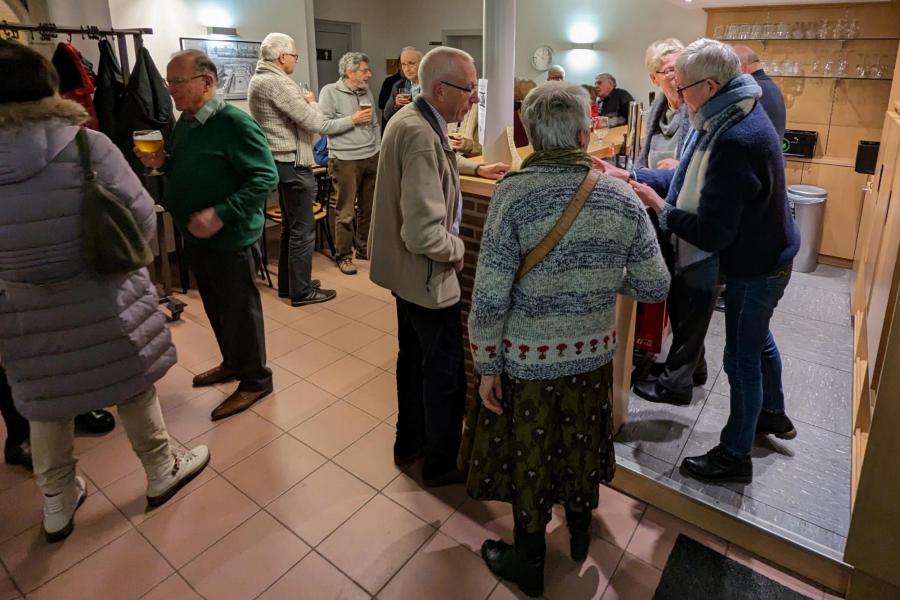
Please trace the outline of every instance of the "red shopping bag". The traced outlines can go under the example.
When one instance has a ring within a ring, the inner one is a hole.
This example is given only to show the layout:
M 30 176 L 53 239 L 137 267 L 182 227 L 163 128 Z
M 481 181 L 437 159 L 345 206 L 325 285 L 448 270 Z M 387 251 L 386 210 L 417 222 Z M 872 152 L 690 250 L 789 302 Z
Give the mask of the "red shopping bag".
M 669 323 L 666 302 L 652 304 L 638 303 L 636 310 L 635 343 L 635 349 L 651 353 L 660 353 L 663 343 L 668 333 Z

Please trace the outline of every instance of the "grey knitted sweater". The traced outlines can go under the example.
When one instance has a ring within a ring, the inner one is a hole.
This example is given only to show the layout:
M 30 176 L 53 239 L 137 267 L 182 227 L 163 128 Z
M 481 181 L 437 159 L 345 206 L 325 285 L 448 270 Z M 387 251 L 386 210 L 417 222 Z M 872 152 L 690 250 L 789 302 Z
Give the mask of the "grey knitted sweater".
M 614 312 L 617 292 L 626 294 L 646 303 L 665 300 L 670 281 L 649 217 L 629 185 L 607 176 L 601 178 L 577 219 L 558 245 L 517 284 L 513 280 L 521 259 L 547 234 L 568 204 L 584 176 L 585 168 L 532 166 L 504 177 L 495 190 L 485 223 L 468 323 L 471 349 L 476 366 L 481 374 L 501 374 L 529 380 L 545 380 L 589 372 L 611 361 L 617 339 Z
M 299 87 L 292 78 L 268 61 L 260 60 L 248 87 L 248 101 L 251 114 L 259 123 L 267 138 L 274 160 L 282 162 L 293 162 L 298 165 L 307 166 L 315 166 L 312 148 L 314 138 L 323 126 L 325 119 L 317 104 L 308 102 L 304 97 Z

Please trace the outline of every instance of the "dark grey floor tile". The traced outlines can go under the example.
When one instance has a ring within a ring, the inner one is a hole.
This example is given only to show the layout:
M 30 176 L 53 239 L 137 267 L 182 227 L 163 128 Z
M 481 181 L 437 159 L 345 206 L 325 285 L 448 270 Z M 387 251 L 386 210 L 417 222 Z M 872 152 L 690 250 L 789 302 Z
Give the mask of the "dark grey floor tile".
M 852 270 L 840 268 L 827 265 L 819 265 L 815 272 L 811 273 L 803 273 L 793 272 L 791 278 L 791 282 L 811 287 L 815 287 L 823 289 L 849 292 L 852 282 Z
M 791 418 L 846 436 L 850 436 L 851 418 L 852 373 L 817 364 L 788 355 L 782 355 L 783 366 L 782 383 L 785 395 L 786 411 Z M 728 396 L 730 388 L 727 376 L 723 373 L 717 380 L 712 391 L 717 394 Z
M 654 479 L 662 481 L 668 480 L 675 465 L 661 460 L 650 455 L 627 444 L 618 442 L 614 442 L 618 468 L 628 468 L 634 470 Z
M 692 403 L 686 406 L 679 406 L 649 402 L 632 393 L 629 406 L 629 417 L 616 437 L 616 441 L 626 443 L 638 450 L 672 464 L 680 455 L 683 447 L 703 407 L 708 391 L 697 386 L 694 390 Z
M 851 326 L 850 303 L 850 291 L 836 291 L 803 285 L 792 281 L 787 288 L 783 297 L 776 308 L 777 312 L 799 315 L 810 319 L 828 322 L 849 327 Z
M 850 483 L 850 438 L 804 423 L 795 421 L 798 435 L 795 440 L 785 441 L 759 437 L 753 450 L 754 478 L 750 485 L 726 484 L 729 490 L 749 497 L 840 535 L 845 535 L 849 527 Z M 719 434 L 728 417 L 728 399 L 713 392 L 708 399 L 677 464 L 686 456 L 702 454 L 718 443 Z
M 676 469 L 672 474 L 668 482 L 673 488 L 718 508 L 732 515 L 772 532 L 807 546 L 811 543 L 819 546 L 818 550 L 836 559 L 842 559 L 846 538 L 834 532 L 781 510 L 734 491 L 724 486 L 701 482 L 686 476 Z
M 781 352 L 814 363 L 848 371 L 852 371 L 852 328 L 807 318 L 797 315 L 776 312 L 772 318 L 770 327 Z

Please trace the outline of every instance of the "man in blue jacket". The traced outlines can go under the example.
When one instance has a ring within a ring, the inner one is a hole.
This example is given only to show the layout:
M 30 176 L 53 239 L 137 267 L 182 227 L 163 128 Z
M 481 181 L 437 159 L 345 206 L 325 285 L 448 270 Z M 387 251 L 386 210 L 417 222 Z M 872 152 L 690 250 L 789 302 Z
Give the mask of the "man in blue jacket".
M 785 413 L 781 358 L 769 328 L 770 319 L 790 279 L 792 260 L 799 248 L 799 234 L 787 205 L 780 139 L 759 102 L 761 90 L 752 77 L 741 74 L 739 58 L 728 45 L 704 38 L 687 47 L 675 66 L 679 92 L 688 106 L 693 129 L 687 136 L 681 162 L 675 171 L 642 170 L 632 173 L 609 167 L 607 173 L 628 180 L 644 203 L 659 215 L 660 228 L 676 235 L 676 272 L 718 256 L 720 270 L 727 278 L 725 370 L 730 384 L 730 414 L 717 446 L 704 455 L 685 458 L 681 468 L 687 475 L 710 482 L 751 482 L 752 476 L 751 448 L 756 434 L 771 434 L 784 439 L 796 437 L 796 430 Z

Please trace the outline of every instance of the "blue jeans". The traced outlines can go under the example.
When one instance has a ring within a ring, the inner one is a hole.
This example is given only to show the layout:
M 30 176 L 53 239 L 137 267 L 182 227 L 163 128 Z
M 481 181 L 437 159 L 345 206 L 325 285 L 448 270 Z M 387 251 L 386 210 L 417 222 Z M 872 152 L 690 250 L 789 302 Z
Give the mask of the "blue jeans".
M 775 414 L 783 414 L 785 410 L 782 382 L 782 360 L 769 327 L 770 319 L 790 279 L 792 267 L 788 264 L 767 275 L 751 277 L 729 277 L 727 281 L 726 314 L 726 342 L 724 356 L 724 368 L 730 383 L 730 415 L 720 437 L 721 446 L 736 456 L 750 456 L 758 418 L 762 410 Z

